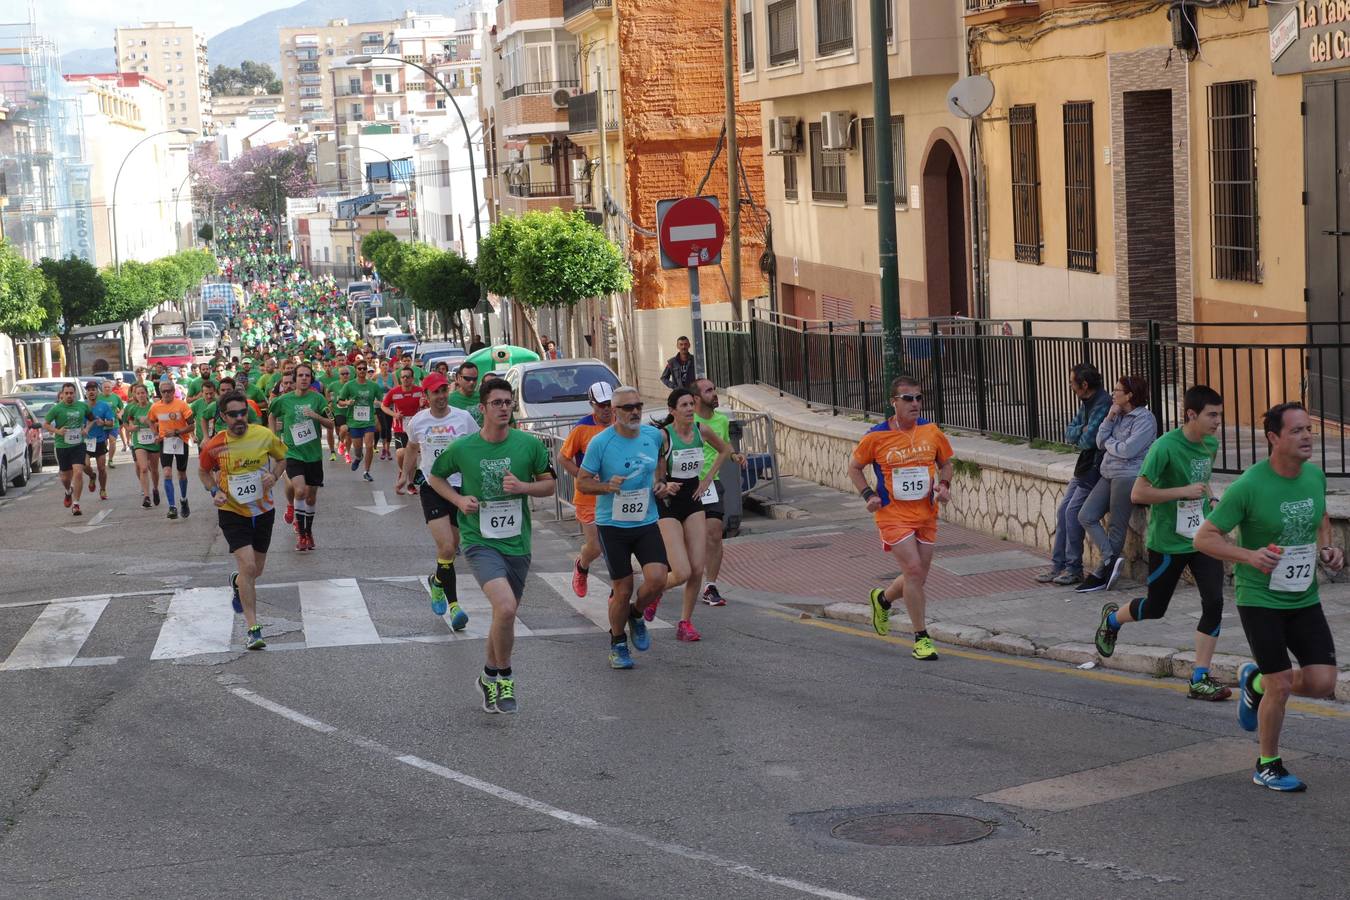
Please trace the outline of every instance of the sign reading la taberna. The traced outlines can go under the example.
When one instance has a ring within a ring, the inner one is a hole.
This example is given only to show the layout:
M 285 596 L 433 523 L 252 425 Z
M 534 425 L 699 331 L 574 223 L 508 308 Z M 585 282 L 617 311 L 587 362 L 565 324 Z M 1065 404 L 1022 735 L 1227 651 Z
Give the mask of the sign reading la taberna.
M 1302 0 L 1292 5 L 1268 5 L 1270 55 L 1273 74 L 1292 74 L 1323 69 L 1350 67 L 1350 0 Z

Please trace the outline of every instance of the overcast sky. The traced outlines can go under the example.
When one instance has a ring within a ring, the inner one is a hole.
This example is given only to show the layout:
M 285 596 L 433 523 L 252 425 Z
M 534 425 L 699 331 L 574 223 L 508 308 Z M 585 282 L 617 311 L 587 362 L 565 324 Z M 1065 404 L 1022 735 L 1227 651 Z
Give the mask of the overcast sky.
M 114 27 L 136 25 L 146 20 L 173 21 L 180 25 L 192 25 L 210 37 L 265 12 L 294 5 L 298 0 L 151 0 L 122 0 L 112 3 L 101 0 L 42 0 L 38 3 L 39 31 L 55 39 L 61 52 L 85 48 L 112 47 Z

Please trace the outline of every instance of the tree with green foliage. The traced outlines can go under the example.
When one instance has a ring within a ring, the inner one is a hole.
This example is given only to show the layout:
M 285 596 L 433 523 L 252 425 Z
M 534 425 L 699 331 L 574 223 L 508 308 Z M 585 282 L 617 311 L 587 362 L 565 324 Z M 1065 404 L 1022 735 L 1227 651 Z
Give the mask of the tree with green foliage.
M 48 330 L 57 332 L 66 351 L 66 357 L 70 358 L 70 336 L 73 329 L 122 319 L 103 319 L 106 296 L 106 286 L 95 267 L 83 258 L 72 254 L 62 259 L 43 258 L 38 265 L 42 273 L 55 290 L 54 298 L 56 303 L 55 314 L 44 324 Z
M 282 92 L 282 84 L 269 64 L 246 60 L 236 68 L 218 64 L 209 77 L 209 83 L 212 93 L 221 96 L 240 96 L 253 94 L 260 91 L 270 94 L 278 94 Z
M 209 221 L 201 226 L 196 235 L 206 243 L 212 242 L 214 238 L 214 227 Z
M 512 279 L 516 264 L 517 247 L 522 231 L 522 218 L 502 215 L 479 244 L 477 263 L 479 281 L 487 290 L 499 296 L 508 297 L 512 295 L 513 289 Z
M 12 245 L 0 240 L 0 333 L 16 335 L 40 331 L 49 316 L 47 304 L 50 286 L 41 270 L 32 266 Z
M 381 230 L 366 234 L 361 240 L 360 247 L 360 253 L 363 258 L 377 264 L 377 254 L 380 248 L 399 241 L 392 232 Z
M 401 242 L 393 242 L 377 248 L 377 255 L 374 260 L 384 282 L 404 293 L 408 292 L 404 280 L 405 264 L 409 254 L 409 249 L 412 245 Z
M 407 292 L 417 307 L 439 314 L 443 335 L 453 321 L 457 331 L 461 331 L 457 323 L 458 313 L 473 309 L 479 298 L 479 288 L 474 265 L 457 253 L 438 250 L 423 244 L 411 245 L 405 256 L 404 280 L 408 283 Z
M 631 285 L 631 274 L 618 248 L 608 240 L 600 229 L 586 220 L 582 212 L 554 210 L 549 212 L 531 212 L 523 218 L 511 280 L 513 296 L 530 306 L 537 307 L 551 305 L 571 308 L 583 299 L 626 291 Z

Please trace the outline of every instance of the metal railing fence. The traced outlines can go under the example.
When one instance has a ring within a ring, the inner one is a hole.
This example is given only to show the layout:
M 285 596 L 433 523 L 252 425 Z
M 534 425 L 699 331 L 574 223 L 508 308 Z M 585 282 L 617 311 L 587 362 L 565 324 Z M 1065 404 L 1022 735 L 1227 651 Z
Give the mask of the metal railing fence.
M 1089 361 L 1100 369 L 1107 389 L 1126 374 L 1144 375 L 1150 386 L 1150 405 L 1163 431 L 1182 423 L 1181 402 L 1186 388 L 1207 383 L 1225 398 L 1216 471 L 1234 474 L 1268 455 L 1261 420 L 1265 409 L 1289 399 L 1303 402 L 1314 416 L 1318 432 L 1314 460 L 1331 476 L 1350 476 L 1346 421 L 1350 400 L 1350 343 L 1337 323 L 1186 323 L 1102 320 L 986 320 L 937 318 L 904 321 L 899 350 L 902 369 L 918 379 L 924 394 L 925 415 L 943 426 L 1030 441 L 1064 443 L 1064 429 L 1080 404 L 1068 385 L 1071 367 Z M 719 385 L 758 383 L 837 413 L 890 414 L 883 376 L 883 338 L 879 322 L 814 321 L 756 310 L 749 322 L 704 321 L 707 373 Z

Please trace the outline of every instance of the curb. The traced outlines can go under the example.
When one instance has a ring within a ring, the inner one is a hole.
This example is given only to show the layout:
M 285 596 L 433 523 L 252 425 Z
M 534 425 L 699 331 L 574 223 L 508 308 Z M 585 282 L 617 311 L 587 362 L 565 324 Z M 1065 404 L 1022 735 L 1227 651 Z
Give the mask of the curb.
M 808 510 L 785 503 L 775 502 L 753 492 L 747 492 L 742 495 L 742 503 L 744 508 L 764 517 L 776 520 L 794 520 L 806 518 L 810 518 L 811 514 Z
M 1158 678 L 1188 679 L 1194 663 L 1195 651 L 1155 646 L 1119 644 L 1113 657 L 1102 659 L 1092 644 L 1071 642 L 1043 645 L 1024 635 L 1000 632 L 994 633 L 979 627 L 954 623 L 929 622 L 928 629 L 930 636 L 941 643 L 1017 656 L 1049 659 L 1076 666 L 1095 661 L 1098 668 L 1143 674 Z M 839 602 L 823 606 L 822 618 L 871 626 L 870 610 L 855 603 Z M 1216 680 L 1236 686 L 1238 670 L 1249 658 L 1230 654 L 1215 654 L 1210 671 Z M 1335 693 L 1335 700 L 1350 703 L 1350 669 L 1339 673 Z M 892 633 L 911 634 L 905 627 L 892 628 Z

